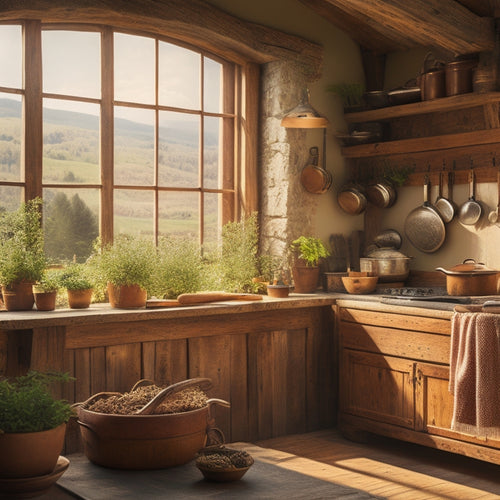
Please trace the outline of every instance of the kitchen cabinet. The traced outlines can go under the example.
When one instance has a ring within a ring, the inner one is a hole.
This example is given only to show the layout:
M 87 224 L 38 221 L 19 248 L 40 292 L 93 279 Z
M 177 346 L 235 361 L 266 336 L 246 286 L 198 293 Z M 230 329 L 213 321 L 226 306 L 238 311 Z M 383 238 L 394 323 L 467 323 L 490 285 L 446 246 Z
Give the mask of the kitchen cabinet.
M 357 178 L 373 177 L 389 164 L 413 168 L 413 172 L 407 181 L 406 185 L 423 185 L 423 174 L 431 173 L 431 184 L 436 185 L 439 173 L 445 164 L 446 169 L 455 169 L 455 183 L 466 183 L 468 179 L 468 172 L 472 159 L 475 169 L 477 182 L 496 182 L 496 171 L 492 163 L 493 157 L 500 155 L 500 143 L 498 139 L 500 92 L 488 92 L 486 93 L 471 93 L 408 104 L 344 114 L 346 121 L 350 124 L 377 122 L 384 123 L 389 130 L 386 141 L 345 147 L 342 148 L 342 154 L 350 163 L 352 168 L 358 168 Z
M 500 441 L 460 433 L 452 430 L 453 397 L 448 390 L 450 343 L 450 316 L 435 315 L 433 311 L 419 308 L 413 315 L 410 308 L 372 306 L 368 303 L 339 300 L 337 305 L 340 363 L 339 370 L 339 428 L 347 438 L 363 441 L 370 433 L 382 435 L 460 454 L 495 463 L 500 465 Z

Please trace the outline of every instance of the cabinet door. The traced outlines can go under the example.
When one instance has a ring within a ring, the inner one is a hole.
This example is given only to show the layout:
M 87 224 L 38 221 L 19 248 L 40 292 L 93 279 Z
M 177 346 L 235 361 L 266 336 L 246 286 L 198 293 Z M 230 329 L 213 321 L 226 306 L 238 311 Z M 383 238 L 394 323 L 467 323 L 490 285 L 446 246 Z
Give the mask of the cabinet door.
M 414 362 L 406 360 L 383 355 L 343 349 L 342 352 L 340 386 L 340 407 L 342 412 L 364 417 L 383 422 L 414 429 L 414 388 L 413 384 L 414 372 Z
M 453 395 L 448 391 L 449 375 L 449 367 L 447 366 L 422 363 L 416 363 L 416 385 L 415 394 L 416 400 L 415 407 L 416 429 L 433 434 L 448 434 L 441 431 L 450 429 L 453 411 Z

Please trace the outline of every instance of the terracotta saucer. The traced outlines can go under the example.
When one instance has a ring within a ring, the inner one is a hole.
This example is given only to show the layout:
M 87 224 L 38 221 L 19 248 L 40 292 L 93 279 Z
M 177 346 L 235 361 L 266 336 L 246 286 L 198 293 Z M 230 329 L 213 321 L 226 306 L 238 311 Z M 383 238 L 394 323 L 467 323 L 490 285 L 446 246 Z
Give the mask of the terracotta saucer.
M 56 466 L 52 473 L 40 476 L 23 478 L 0 478 L 0 498 L 7 498 L 11 499 L 24 498 L 29 498 L 41 495 L 47 492 L 53 484 L 55 484 L 68 467 L 70 462 L 66 457 L 59 456 Z

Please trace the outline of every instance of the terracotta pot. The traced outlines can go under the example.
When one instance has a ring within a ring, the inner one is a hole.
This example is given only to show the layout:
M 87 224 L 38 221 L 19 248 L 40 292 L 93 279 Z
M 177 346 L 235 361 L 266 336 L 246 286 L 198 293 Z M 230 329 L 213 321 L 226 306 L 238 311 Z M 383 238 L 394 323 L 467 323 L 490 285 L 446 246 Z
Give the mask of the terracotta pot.
M 66 428 L 66 423 L 64 423 L 54 429 L 38 432 L 16 433 L 10 433 L 0 434 L 0 477 L 5 478 L 10 478 L 33 477 L 49 474 L 54 470 L 63 447 Z
M 212 405 L 219 402 L 228 407 L 229 403 L 216 399 L 210 399 L 207 406 L 200 409 L 174 414 L 128 415 L 102 414 L 78 406 L 78 418 L 85 454 L 90 461 L 99 465 L 120 469 L 141 470 L 164 468 L 185 464 L 195 458 L 197 452 L 205 446 L 207 439 L 207 431 L 213 422 L 210 409 Z
M 147 295 L 147 291 L 138 285 L 126 285 L 118 286 L 108 283 L 107 288 L 110 305 L 114 308 L 137 308 L 146 306 Z
M 8 286 L 2 286 L 2 296 L 5 307 L 8 311 L 31 310 L 34 304 L 34 297 L 32 287 L 34 283 L 28 282 L 21 282 L 19 283 L 14 283 Z
M 68 288 L 67 292 L 69 307 L 77 309 L 88 308 L 90 305 L 92 297 L 93 289 L 81 290 L 69 290 Z
M 314 293 L 318 287 L 319 271 L 319 266 L 295 266 L 292 268 L 292 272 L 294 284 L 294 292 L 299 293 Z
M 34 292 L 34 297 L 36 309 L 40 311 L 51 311 L 55 309 L 56 305 L 57 291 L 52 291 L 50 292 Z
M 285 298 L 289 296 L 289 293 L 290 289 L 289 285 L 269 285 L 271 284 L 267 285 L 267 292 L 268 296 L 275 298 Z

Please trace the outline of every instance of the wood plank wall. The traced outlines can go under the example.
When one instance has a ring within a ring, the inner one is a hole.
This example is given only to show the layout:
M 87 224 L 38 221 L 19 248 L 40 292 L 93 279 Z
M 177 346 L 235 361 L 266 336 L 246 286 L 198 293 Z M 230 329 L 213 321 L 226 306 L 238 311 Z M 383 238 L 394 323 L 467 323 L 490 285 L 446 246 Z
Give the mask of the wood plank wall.
M 251 441 L 331 427 L 336 423 L 336 360 L 332 308 L 328 306 L 193 318 L 179 318 L 175 320 L 151 320 L 128 323 L 108 323 L 99 325 L 37 328 L 17 338 L 26 345 L 26 334 L 32 337 L 30 361 L 23 367 L 10 367 L 10 371 L 22 371 L 28 363 L 30 368 L 42 370 L 50 368 L 67 371 L 77 379 L 72 385 L 60 389 L 60 394 L 72 402 L 83 401 L 93 394 L 103 391 L 128 391 L 139 379 L 148 378 L 163 386 L 196 376 L 212 378 L 213 386 L 208 395 L 229 401 L 232 408 L 215 407 L 216 426 L 222 430 L 227 441 Z M 72 423 L 68 432 L 66 453 L 82 450 L 76 423 Z M 14 350 L 15 332 L 2 333 L 3 351 Z M 5 373 L 5 365 L 0 370 Z

